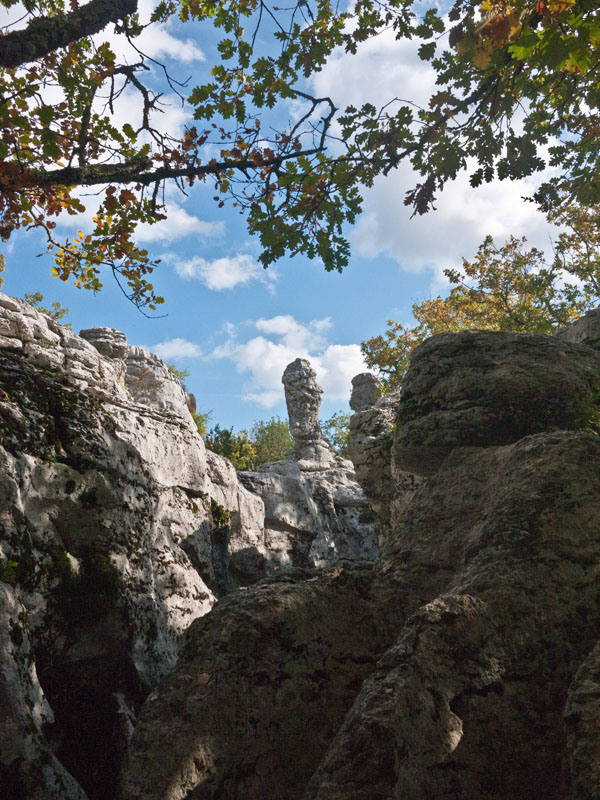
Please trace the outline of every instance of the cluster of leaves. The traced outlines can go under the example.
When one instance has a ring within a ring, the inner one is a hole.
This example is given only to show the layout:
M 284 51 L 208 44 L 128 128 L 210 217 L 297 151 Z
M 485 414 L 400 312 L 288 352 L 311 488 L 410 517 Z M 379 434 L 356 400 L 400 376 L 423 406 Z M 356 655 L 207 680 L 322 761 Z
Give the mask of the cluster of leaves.
M 421 177 L 405 200 L 419 214 L 433 207 L 436 193 L 474 160 L 472 186 L 495 178 L 522 178 L 546 167 L 547 156 L 558 174 L 540 185 L 536 198 L 546 208 L 558 207 L 564 197 L 587 206 L 600 202 L 598 135 L 600 20 L 594 3 L 577 0 L 456 0 L 447 21 L 434 9 L 417 14 L 414 0 L 358 1 L 347 12 L 326 0 L 298 0 L 287 8 L 272 6 L 264 0 L 161 0 L 149 25 L 162 25 L 173 16 L 214 26 L 223 36 L 218 46 L 221 61 L 213 67 L 209 81 L 196 86 L 183 98 L 197 121 L 179 137 L 159 131 L 155 123 L 162 96 L 146 82 L 150 60 L 137 48 L 136 39 L 143 29 L 136 14 L 137 0 L 94 0 L 70 12 L 60 0 L 34 0 L 27 4 L 26 29 L 0 36 L 0 234 L 5 238 L 20 227 L 42 230 L 55 257 L 54 275 L 96 292 L 108 268 L 134 304 L 155 309 L 161 302 L 148 279 L 159 261 L 135 243 L 137 227 L 164 219 L 164 181 L 173 180 L 184 190 L 197 181 L 213 180 L 219 206 L 229 201 L 247 215 L 249 229 L 260 238 L 264 267 L 288 252 L 321 259 L 327 269 L 342 269 L 350 257 L 343 226 L 354 221 L 361 205 L 360 189 L 408 159 Z M 334 136 L 335 99 L 310 96 L 306 79 L 323 68 L 335 47 L 355 54 L 360 44 L 386 30 L 421 43 L 418 55 L 435 70 L 440 88 L 425 107 L 394 99 L 378 110 L 372 103 L 347 108 L 339 118 L 341 132 Z M 77 215 L 85 209 L 77 187 L 95 187 L 99 197 L 92 228 L 64 241 L 55 236 L 56 219 L 60 214 Z M 89 38 L 111 23 L 140 59 L 135 63 L 119 62 L 111 45 Z M 114 122 L 114 105 L 125 92 L 139 100 L 129 122 Z M 302 110 L 296 120 L 282 126 L 269 111 L 292 99 Z M 181 88 L 164 69 L 168 91 Z M 447 33 L 449 47 L 439 45 Z M 8 8 L 14 0 L 0 0 Z
M 526 240 L 512 237 L 499 248 L 489 235 L 479 248 L 474 261 L 463 260 L 462 270 L 446 269 L 445 274 L 453 287 L 446 298 L 438 297 L 413 304 L 412 309 L 417 325 L 409 328 L 390 319 L 385 333 L 362 343 L 362 349 L 367 365 L 379 371 L 386 391 L 399 389 L 409 364 L 410 354 L 423 340 L 434 334 L 470 329 L 487 329 L 503 331 L 553 334 L 556 329 L 572 322 L 600 302 L 600 208 L 582 209 L 576 206 L 570 206 L 552 215 L 552 221 L 567 227 L 556 239 L 552 263 L 546 263 L 544 254 L 535 248 L 527 249 Z
M 63 306 L 57 301 L 52 301 L 49 309 L 43 305 L 44 301 L 44 297 L 41 292 L 38 291 L 33 293 L 26 293 L 24 296 L 25 301 L 38 310 L 50 317 L 54 320 L 61 323 L 67 327 L 71 327 L 69 323 L 64 323 L 63 320 L 69 314 L 69 309 Z
M 177 368 L 173 362 L 166 362 L 166 365 L 170 373 L 178 380 L 183 384 L 186 379 L 191 375 L 190 371 L 186 369 L 181 369 Z
M 343 457 L 347 457 L 350 438 L 350 430 L 349 426 L 350 420 L 350 415 L 340 410 L 332 415 L 328 420 L 320 421 L 321 429 L 325 437 L 329 442 L 338 452 Z
M 278 417 L 273 417 L 266 421 L 258 421 L 254 423 L 250 432 L 244 430 L 234 433 L 233 428 L 223 429 L 217 424 L 205 435 L 205 444 L 210 450 L 226 457 L 234 466 L 237 470 L 250 471 L 257 469 L 262 464 L 285 459 L 286 455 L 293 445 L 293 441 L 289 431 L 288 423 Z
M 212 415 L 212 411 L 205 412 L 197 411 L 191 411 L 192 417 L 197 427 L 199 433 L 203 438 L 207 435 L 209 422 Z

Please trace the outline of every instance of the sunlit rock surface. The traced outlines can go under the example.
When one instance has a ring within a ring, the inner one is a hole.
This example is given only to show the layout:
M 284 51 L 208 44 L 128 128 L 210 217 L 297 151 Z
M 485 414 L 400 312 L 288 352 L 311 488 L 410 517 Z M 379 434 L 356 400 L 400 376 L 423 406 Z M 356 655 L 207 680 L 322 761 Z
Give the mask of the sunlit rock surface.
M 181 633 L 235 583 L 227 568 L 230 555 L 263 547 L 263 502 L 240 484 L 230 463 L 206 451 L 188 410 L 183 389 L 159 358 L 127 343 L 122 333 L 104 328 L 85 331 L 85 340 L 19 300 L 0 295 L 0 577 L 4 594 L 2 629 L 10 632 L 12 647 L 4 651 L 3 731 L 0 749 L 0 784 L 11 785 L 14 797 L 59 798 L 84 796 L 75 779 L 88 787 L 92 797 L 113 797 L 118 779 L 118 766 L 141 701 L 176 661 Z M 236 578 L 243 583 L 247 576 L 238 571 Z
M 318 417 L 323 391 L 316 381 L 316 374 L 307 360 L 297 359 L 286 367 L 282 378 L 294 444 L 285 461 L 264 464 L 257 472 L 239 472 L 240 479 L 246 487 L 260 496 L 265 503 L 265 543 L 268 556 L 265 572 L 295 567 L 321 568 L 334 566 L 343 562 L 372 562 L 378 554 L 376 526 L 364 492 L 357 481 L 352 462 L 339 456 L 322 434 Z

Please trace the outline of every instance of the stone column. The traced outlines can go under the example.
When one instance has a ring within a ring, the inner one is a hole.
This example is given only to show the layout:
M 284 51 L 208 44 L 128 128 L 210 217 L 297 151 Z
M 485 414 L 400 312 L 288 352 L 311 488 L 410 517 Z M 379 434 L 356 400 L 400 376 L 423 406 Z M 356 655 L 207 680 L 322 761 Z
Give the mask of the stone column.
M 323 391 L 316 381 L 316 374 L 307 360 L 298 358 L 286 367 L 282 379 L 284 386 L 291 434 L 294 440 L 294 455 L 301 469 L 308 470 L 327 469 L 335 463 L 337 455 L 322 434 L 319 421 L 319 410 Z

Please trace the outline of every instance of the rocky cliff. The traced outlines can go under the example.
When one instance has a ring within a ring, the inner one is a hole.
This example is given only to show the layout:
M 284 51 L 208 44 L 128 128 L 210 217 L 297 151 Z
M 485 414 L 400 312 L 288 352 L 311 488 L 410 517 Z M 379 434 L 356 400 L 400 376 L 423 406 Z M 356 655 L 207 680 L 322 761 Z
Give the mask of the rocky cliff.
M 176 662 L 183 632 L 221 597 L 281 569 L 322 566 L 339 560 L 343 529 L 338 524 L 334 531 L 322 517 L 307 482 L 302 495 L 281 485 L 281 498 L 292 518 L 306 517 L 302 532 L 306 543 L 325 536 L 328 546 L 316 562 L 296 547 L 283 558 L 265 528 L 264 500 L 244 487 L 229 461 L 205 449 L 188 409 L 189 397 L 159 358 L 126 342 L 124 334 L 109 328 L 92 328 L 77 335 L 22 302 L 0 294 L 0 628 L 3 639 L 0 696 L 0 783 L 10 798 L 114 798 L 122 761 L 142 701 Z M 328 495 L 338 502 L 351 484 L 354 494 L 345 504 L 367 512 L 366 501 L 348 469 L 329 474 Z M 364 531 L 373 540 L 373 522 L 367 522 Z M 354 549 L 363 552 L 355 536 Z
M 355 379 L 351 450 L 359 479 L 379 523 L 380 555 L 373 566 L 360 557 L 338 557 L 350 541 L 342 536 L 318 571 L 312 559 L 334 522 L 344 534 L 342 490 L 327 526 L 317 503 L 318 478 L 346 469 L 327 448 L 315 423 L 319 394 L 306 362 L 290 365 L 288 399 L 296 447 L 288 460 L 243 480 L 278 479 L 260 490 L 268 506 L 289 476 L 310 491 L 322 525 L 305 536 L 299 570 L 292 542 L 300 526 L 281 529 L 282 514 L 264 510 L 263 500 L 240 484 L 230 464 L 206 452 L 187 411 L 185 396 L 160 361 L 129 345 L 114 331 L 96 328 L 79 338 L 19 302 L 0 295 L 1 559 L 0 782 L 7 797 L 131 800 L 428 800 L 445 797 L 457 800 L 598 800 L 600 793 L 598 698 L 600 675 L 600 387 L 599 314 L 593 314 L 557 337 L 471 332 L 432 337 L 416 351 L 401 394 L 379 398 L 371 377 Z M 293 423 L 298 403 L 308 394 L 310 416 Z
M 600 353 L 571 333 L 560 338 L 481 332 L 436 336 L 416 350 L 402 395 L 360 403 L 352 424 L 354 457 L 367 494 L 383 525 L 382 555 L 372 570 L 345 568 L 298 582 L 286 578 L 231 596 L 190 627 L 180 661 L 145 704 L 132 740 L 121 792 L 125 800 L 182 800 L 186 798 L 297 800 L 428 800 L 445 797 L 457 800 L 597 800 L 600 795 L 598 679 L 600 527 Z M 165 734 L 170 744 L 168 754 L 161 753 Z

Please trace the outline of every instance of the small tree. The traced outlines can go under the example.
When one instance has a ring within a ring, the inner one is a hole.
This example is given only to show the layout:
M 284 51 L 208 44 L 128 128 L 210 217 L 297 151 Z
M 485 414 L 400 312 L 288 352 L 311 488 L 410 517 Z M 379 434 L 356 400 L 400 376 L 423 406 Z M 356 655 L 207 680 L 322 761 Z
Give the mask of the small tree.
M 235 435 L 232 427 L 228 429 L 222 429 L 218 423 L 205 435 L 205 444 L 208 449 L 227 458 L 237 470 L 243 471 L 252 470 L 256 467 L 256 453 L 254 445 L 249 439 L 246 431 L 241 431 Z
M 293 446 L 293 440 L 289 430 L 288 422 L 277 417 L 273 417 L 267 421 L 258 421 L 253 424 L 250 435 L 256 451 L 256 466 L 266 463 L 285 459 L 288 452 Z
M 203 412 L 191 411 L 192 417 L 197 427 L 198 431 L 203 438 L 205 438 L 207 434 L 208 428 L 208 423 L 213 414 L 212 410 L 208 412 Z
M 273 417 L 268 421 L 258 420 L 253 424 L 250 434 L 244 429 L 235 434 L 232 427 L 224 430 L 217 424 L 206 434 L 205 443 L 210 450 L 228 458 L 237 470 L 244 471 L 251 471 L 268 462 L 281 460 L 285 458 L 293 443 L 289 430 L 288 423 L 278 418 Z
M 463 259 L 463 270 L 447 269 L 443 271 L 453 287 L 446 298 L 439 297 L 413 304 L 412 310 L 417 324 L 411 328 L 389 319 L 386 333 L 363 342 L 361 346 L 367 365 L 381 372 L 384 388 L 389 391 L 398 388 L 408 367 L 410 354 L 423 340 L 434 334 L 469 329 L 481 329 L 552 334 L 560 327 L 572 322 L 597 304 L 600 298 L 600 210 L 567 206 L 561 213 L 552 215 L 551 221 L 569 228 L 557 237 L 554 259 L 547 264 L 544 254 L 535 248 L 526 249 L 526 239 L 512 237 L 501 247 L 496 246 L 491 236 L 486 237 L 472 262 Z
M 42 313 L 43 313 L 50 317 L 54 320 L 70 328 L 70 323 L 62 323 L 62 320 L 66 317 L 69 312 L 68 308 L 64 307 L 57 301 L 52 301 L 50 310 L 42 305 L 44 301 L 44 297 L 41 292 L 38 291 L 33 293 L 28 293 L 24 295 L 25 301 Z
M 182 383 L 188 378 L 191 374 L 189 370 L 181 370 L 176 367 L 174 363 L 170 362 L 166 362 L 166 365 L 170 373 Z
M 332 414 L 332 417 L 325 421 L 321 421 L 321 428 L 324 435 L 329 442 L 338 452 L 344 458 L 347 454 L 350 437 L 350 428 L 349 430 L 350 415 L 341 410 Z

